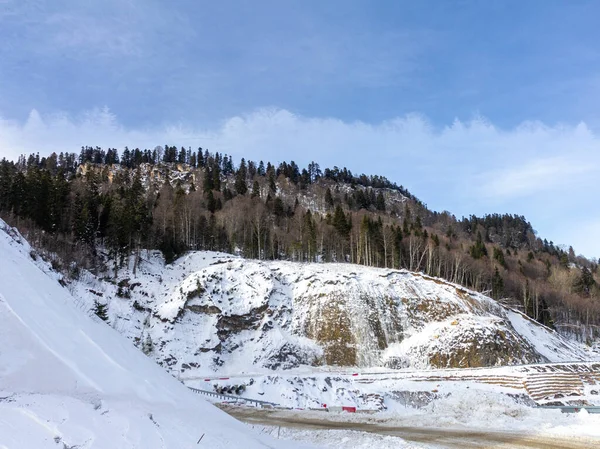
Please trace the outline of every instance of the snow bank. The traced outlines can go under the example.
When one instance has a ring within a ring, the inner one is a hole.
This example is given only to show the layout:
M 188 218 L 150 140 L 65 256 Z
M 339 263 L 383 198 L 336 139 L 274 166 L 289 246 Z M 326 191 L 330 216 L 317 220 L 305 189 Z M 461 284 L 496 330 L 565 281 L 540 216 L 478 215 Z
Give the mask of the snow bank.
M 282 440 L 291 440 L 302 441 L 314 444 L 318 444 L 320 447 L 337 449 L 341 448 L 364 449 L 405 449 L 432 448 L 436 446 L 408 442 L 399 437 L 381 435 L 365 432 L 350 430 L 306 430 L 302 429 L 273 427 L 263 426 L 265 427 L 257 427 L 256 430 Z

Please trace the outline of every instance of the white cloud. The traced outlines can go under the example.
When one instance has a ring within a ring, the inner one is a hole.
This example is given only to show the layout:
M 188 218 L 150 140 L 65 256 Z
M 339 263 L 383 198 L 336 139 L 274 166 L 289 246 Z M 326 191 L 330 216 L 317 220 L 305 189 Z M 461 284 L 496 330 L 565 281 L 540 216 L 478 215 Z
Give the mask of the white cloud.
M 482 175 L 483 193 L 490 198 L 499 197 L 516 197 L 568 187 L 572 182 L 572 177 L 590 174 L 598 174 L 598 168 L 583 161 L 577 160 L 572 160 L 568 157 L 553 157 L 544 159 L 539 159 L 511 168 L 488 172 Z
M 333 118 L 302 117 L 282 109 L 260 109 L 249 114 L 232 117 L 211 128 L 174 125 L 143 129 L 124 127 L 108 108 L 91 110 L 77 117 L 60 114 L 44 116 L 33 110 L 24 123 L 0 119 L 0 155 L 15 159 L 18 154 L 31 152 L 76 151 L 83 145 L 121 148 L 125 146 L 145 148 L 166 144 L 196 148 L 200 146 L 240 157 L 276 162 L 294 160 L 302 166 L 314 159 L 323 166 L 346 166 L 356 173 L 381 174 L 407 187 L 436 210 L 446 209 L 458 214 L 497 212 L 515 212 L 525 214 L 543 236 L 564 238 L 565 244 L 579 239 L 577 226 L 580 221 L 600 222 L 600 217 L 589 205 L 595 200 L 596 182 L 600 174 L 600 140 L 585 124 L 548 126 L 542 123 L 525 123 L 513 129 L 502 130 L 480 116 L 466 123 L 458 120 L 446 127 L 437 130 L 422 116 L 414 114 L 374 124 L 362 122 L 346 122 Z M 600 248 L 575 248 L 589 255 L 598 255 Z M 587 227 L 589 232 L 598 228 Z

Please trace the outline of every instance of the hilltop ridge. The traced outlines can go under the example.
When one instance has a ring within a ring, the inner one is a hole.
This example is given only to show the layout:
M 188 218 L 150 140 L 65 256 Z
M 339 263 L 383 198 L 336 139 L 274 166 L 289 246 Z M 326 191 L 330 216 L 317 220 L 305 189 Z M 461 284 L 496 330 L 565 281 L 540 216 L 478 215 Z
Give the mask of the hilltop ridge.
M 230 156 L 167 146 L 145 151 L 127 149 L 120 157 L 115 149 L 83 148 L 79 156 L 71 153 L 23 157 L 16 163 L 0 161 L 0 215 L 30 236 L 35 245 L 49 255 L 68 277 L 76 277 L 79 269 L 87 269 L 101 276 L 109 267 L 117 271 L 133 253 L 138 258 L 143 249 L 159 249 L 169 264 L 189 250 L 223 251 L 252 259 L 347 263 L 420 272 L 485 293 L 545 325 L 591 346 L 597 338 L 600 321 L 600 291 L 597 264 L 538 237 L 530 223 L 522 215 L 498 214 L 458 219 L 450 213 L 433 211 L 403 187 L 379 176 L 356 175 L 344 168 L 321 169 L 314 161 L 302 170 L 293 162 L 276 165 L 242 159 L 237 167 Z

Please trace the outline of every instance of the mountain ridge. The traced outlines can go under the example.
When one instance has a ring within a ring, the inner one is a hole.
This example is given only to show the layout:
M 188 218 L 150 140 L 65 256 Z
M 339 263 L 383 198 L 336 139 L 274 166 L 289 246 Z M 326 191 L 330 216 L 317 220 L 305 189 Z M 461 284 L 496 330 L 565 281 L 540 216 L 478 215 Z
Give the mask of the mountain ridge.
M 346 169 L 320 169 L 316 162 L 301 170 L 294 162 L 275 165 L 242 160 L 236 168 L 230 156 L 168 147 L 156 152 L 132 150 L 119 159 L 117 151 L 86 147 L 78 157 L 73 154 L 23 158 L 15 164 L 4 160 L 0 164 L 0 214 L 12 224 L 17 225 L 60 266 L 68 276 L 75 276 L 81 267 L 101 275 L 108 262 L 119 268 L 129 256 L 145 249 L 160 249 L 168 263 L 190 250 L 216 250 L 241 255 L 249 259 L 342 262 L 419 271 L 483 292 L 525 312 L 529 317 L 591 345 L 597 339 L 600 326 L 600 289 L 597 264 L 537 237 L 530 223 L 523 216 L 496 214 L 458 219 L 448 212 L 435 213 L 403 187 L 377 176 L 354 175 Z

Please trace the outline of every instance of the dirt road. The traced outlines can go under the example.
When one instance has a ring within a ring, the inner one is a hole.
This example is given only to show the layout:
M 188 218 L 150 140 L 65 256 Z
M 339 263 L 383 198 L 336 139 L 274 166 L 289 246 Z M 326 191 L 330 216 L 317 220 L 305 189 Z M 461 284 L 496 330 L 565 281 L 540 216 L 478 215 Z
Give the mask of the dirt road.
M 302 413 L 294 411 L 288 411 L 250 408 L 230 406 L 222 406 L 223 410 L 238 419 L 247 423 L 272 426 L 307 429 L 346 429 L 399 437 L 407 441 L 428 444 L 438 447 L 457 448 L 485 448 L 504 449 L 513 448 L 517 449 L 526 448 L 549 449 L 585 449 L 600 448 L 600 439 L 549 436 L 530 434 L 474 430 L 393 426 L 387 425 L 383 422 L 350 422 L 342 420 L 337 420 L 335 415 L 322 412 Z

